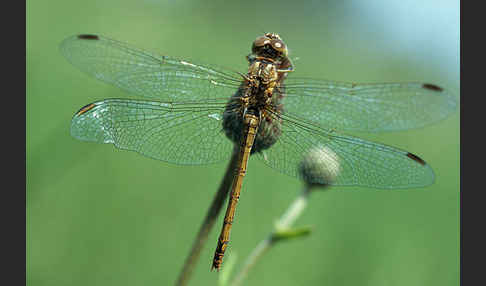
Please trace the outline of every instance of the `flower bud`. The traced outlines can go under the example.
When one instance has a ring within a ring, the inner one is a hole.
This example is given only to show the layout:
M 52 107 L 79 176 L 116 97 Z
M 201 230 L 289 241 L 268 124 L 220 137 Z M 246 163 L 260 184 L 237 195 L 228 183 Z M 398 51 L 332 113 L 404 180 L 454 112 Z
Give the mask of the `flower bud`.
M 299 176 L 309 185 L 319 185 L 323 186 L 332 185 L 336 180 L 341 169 L 338 155 L 330 149 L 326 147 L 314 147 L 307 152 L 299 165 Z

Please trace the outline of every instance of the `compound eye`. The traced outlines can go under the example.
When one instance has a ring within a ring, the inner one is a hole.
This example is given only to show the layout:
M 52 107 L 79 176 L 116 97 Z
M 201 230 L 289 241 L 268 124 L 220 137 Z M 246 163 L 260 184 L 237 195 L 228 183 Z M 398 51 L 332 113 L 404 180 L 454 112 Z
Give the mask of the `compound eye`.
M 272 39 L 271 42 L 272 47 L 277 51 L 282 53 L 285 54 L 287 53 L 287 49 L 286 46 L 281 40 L 277 39 Z
M 267 44 L 270 44 L 270 39 L 268 37 L 264 36 L 261 36 L 257 38 L 256 39 L 253 44 L 254 47 L 262 47 Z

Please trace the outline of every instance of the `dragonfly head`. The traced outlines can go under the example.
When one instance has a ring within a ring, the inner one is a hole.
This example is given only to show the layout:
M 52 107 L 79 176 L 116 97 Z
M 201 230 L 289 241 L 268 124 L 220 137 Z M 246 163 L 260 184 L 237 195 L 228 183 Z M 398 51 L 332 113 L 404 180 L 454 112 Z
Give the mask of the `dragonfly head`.
M 256 55 L 256 56 L 269 58 L 275 60 L 279 60 L 283 58 L 288 56 L 288 50 L 286 44 L 282 40 L 278 34 L 274 33 L 265 33 L 264 35 L 256 38 L 252 45 L 252 53 Z

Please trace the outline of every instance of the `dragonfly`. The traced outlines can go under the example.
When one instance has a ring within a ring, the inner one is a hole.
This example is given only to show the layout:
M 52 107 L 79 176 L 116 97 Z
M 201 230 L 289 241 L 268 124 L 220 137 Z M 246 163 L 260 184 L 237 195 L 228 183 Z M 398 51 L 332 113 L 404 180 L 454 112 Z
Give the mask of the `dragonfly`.
M 235 149 L 238 157 L 224 221 L 211 266 L 219 271 L 228 242 L 249 158 L 254 155 L 267 165 L 284 174 L 300 178 L 299 164 L 308 151 L 323 146 L 336 156 L 327 156 L 326 164 L 339 166 L 331 181 L 324 182 L 322 177 L 305 174 L 307 182 L 337 186 L 360 186 L 381 189 L 398 189 L 424 187 L 434 183 L 435 177 L 432 168 L 419 156 L 401 149 L 358 138 L 343 132 L 378 132 L 397 131 L 422 127 L 444 119 L 456 109 L 457 101 L 453 94 L 436 84 L 419 82 L 389 83 L 355 83 L 296 77 L 293 64 L 288 55 L 288 47 L 277 33 L 266 33 L 253 40 L 251 52 L 247 57 L 248 71 L 243 73 L 227 68 L 156 54 L 100 35 L 84 34 L 68 37 L 60 44 L 60 51 L 68 61 L 83 72 L 123 90 L 137 97 L 104 99 L 86 105 L 73 115 L 70 134 L 78 140 L 112 144 L 119 149 L 134 151 L 151 158 L 175 164 L 196 165 L 220 162 L 228 159 Z

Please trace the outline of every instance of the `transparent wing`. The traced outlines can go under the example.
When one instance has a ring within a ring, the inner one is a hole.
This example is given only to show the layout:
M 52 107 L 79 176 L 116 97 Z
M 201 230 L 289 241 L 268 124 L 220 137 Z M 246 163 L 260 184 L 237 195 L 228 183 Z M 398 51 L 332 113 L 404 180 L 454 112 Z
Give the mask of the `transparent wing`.
M 138 49 L 118 41 L 95 35 L 77 35 L 65 39 L 60 46 L 60 51 L 74 66 L 98 79 L 111 84 L 136 95 L 157 99 L 164 102 L 206 100 L 221 98 L 227 98 L 234 93 L 235 87 L 239 86 L 242 79 L 236 72 L 229 71 L 213 66 L 196 64 L 166 56 L 162 56 Z
M 288 77 L 285 82 L 285 96 L 283 101 L 286 112 L 330 128 L 341 130 L 371 132 L 394 131 L 421 127 L 438 121 L 450 115 L 457 108 L 457 99 L 450 93 L 442 88 L 432 84 L 414 83 L 394 83 L 358 84 L 311 79 L 295 78 Z
M 330 185 L 345 186 L 362 186 L 387 189 L 420 187 L 432 184 L 434 180 L 434 173 L 430 166 L 417 156 L 399 149 L 349 136 L 339 135 L 334 132 L 322 129 L 316 125 L 288 115 L 282 115 L 282 132 L 278 140 L 274 145 L 259 156 L 268 166 L 288 175 L 303 178 L 299 170 L 304 158 L 310 154 L 321 154 L 328 174 L 335 181 Z M 307 179 L 314 183 L 330 183 L 321 177 L 317 170 L 307 175 Z M 313 150 L 323 150 L 317 153 Z M 273 115 L 276 121 L 277 115 Z
M 222 131 L 221 122 L 224 104 L 202 105 L 198 103 L 175 103 L 171 104 L 151 101 L 120 99 L 108 99 L 87 105 L 74 115 L 71 125 L 71 136 L 81 140 L 102 143 L 113 143 L 117 148 L 135 151 L 146 156 L 163 161 L 180 164 L 204 164 L 217 162 L 227 159 L 232 150 L 232 142 L 227 139 Z

